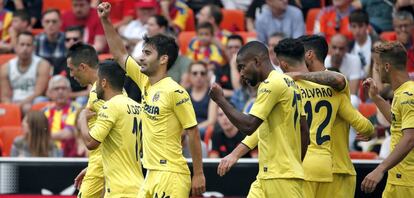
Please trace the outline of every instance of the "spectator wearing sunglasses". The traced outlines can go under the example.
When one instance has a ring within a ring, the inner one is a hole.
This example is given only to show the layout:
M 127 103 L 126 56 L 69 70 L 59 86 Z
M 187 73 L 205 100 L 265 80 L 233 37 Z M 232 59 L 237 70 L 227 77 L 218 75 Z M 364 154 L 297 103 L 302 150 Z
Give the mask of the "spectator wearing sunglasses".
M 35 54 L 49 61 L 53 67 L 53 74 L 56 74 L 60 72 L 58 59 L 65 57 L 66 50 L 65 47 L 65 38 L 64 33 L 60 31 L 61 26 L 62 24 L 60 11 L 56 9 L 51 9 L 44 12 L 42 18 L 42 27 L 44 28 L 44 32 L 38 35 L 35 39 Z
M 189 75 L 190 87 L 188 91 L 191 97 L 192 104 L 193 104 L 200 133 L 200 137 L 203 139 L 205 131 L 208 126 L 214 126 L 217 114 L 217 107 L 216 103 L 212 102 L 208 94 L 209 90 L 209 82 L 207 64 L 201 61 L 199 62 L 195 62 L 190 65 L 189 70 Z

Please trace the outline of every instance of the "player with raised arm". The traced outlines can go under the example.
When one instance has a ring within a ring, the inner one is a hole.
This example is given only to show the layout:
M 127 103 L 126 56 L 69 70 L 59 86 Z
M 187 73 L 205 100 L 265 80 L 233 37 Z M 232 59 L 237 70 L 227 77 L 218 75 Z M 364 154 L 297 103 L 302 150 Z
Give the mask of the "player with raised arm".
M 141 134 L 140 129 L 140 105 L 122 93 L 125 79 L 125 72 L 120 68 L 116 62 L 107 60 L 99 65 L 98 78 L 96 85 L 96 93 L 98 99 L 106 101 L 98 112 L 93 112 L 87 107 L 80 113 L 78 123 L 85 144 L 90 151 L 101 147 L 104 174 L 105 178 L 105 197 L 123 197 L 136 198 L 144 179 L 139 155 L 140 147 L 140 138 Z M 87 120 L 97 114 L 97 119 L 93 127 L 88 127 Z
M 97 112 L 101 107 L 103 105 L 104 101 L 97 98 L 96 91 L 96 82 L 98 78 L 97 73 L 99 61 L 96 50 L 92 46 L 85 44 L 79 43 L 73 45 L 69 50 L 67 58 L 67 64 L 70 71 L 70 75 L 83 86 L 87 86 L 92 85 L 92 88 L 89 94 L 89 98 L 86 106 L 92 111 Z M 79 190 L 78 197 L 89 198 L 101 197 L 104 192 L 104 177 L 101 151 L 99 147 L 89 152 L 88 166 L 75 178 L 75 185 Z M 88 125 L 91 129 L 94 125 L 96 120 L 96 116 L 94 116 L 88 120 Z
M 239 112 L 227 101 L 223 95 L 223 91 L 219 85 L 213 83 L 210 93 L 211 98 L 216 102 L 234 125 L 243 133 L 250 135 L 263 124 L 269 127 L 259 131 L 258 135 L 259 153 L 259 171 L 256 182 L 252 184 L 248 197 L 302 197 L 303 169 L 301 163 L 301 135 L 300 118 L 302 107 L 298 88 L 293 80 L 289 76 L 279 73 L 274 70 L 270 60 L 268 50 L 263 43 L 257 41 L 253 41 L 248 43 L 240 49 L 237 55 L 237 63 L 242 79 L 252 86 L 260 83 L 257 98 L 252 107 L 248 115 Z
M 414 104 L 414 82 L 410 80 L 409 76 L 406 70 L 407 55 L 406 50 L 402 44 L 398 42 L 388 42 L 380 44 L 374 48 L 375 52 L 379 54 L 379 60 L 374 68 L 374 72 L 378 72 L 381 77 L 382 82 L 390 83 L 394 93 L 393 101 L 391 105 L 380 96 L 379 91 L 375 82 L 372 78 L 368 78 L 363 84 L 369 91 L 369 96 L 374 102 L 385 117 L 391 124 L 391 152 L 389 156 L 370 173 L 365 178 L 361 184 L 361 190 L 367 193 L 373 192 L 378 184 L 382 179 L 386 171 L 388 171 L 387 183 L 382 195 L 383 198 L 406 197 L 414 197 Z
M 186 90 L 169 77 L 167 77 L 167 71 L 174 63 L 178 55 L 178 46 L 173 38 L 163 35 L 156 35 L 149 38 L 144 36 L 144 44 L 143 53 L 139 60 L 139 64 L 128 54 L 124 46 L 121 38 L 116 31 L 109 19 L 111 4 L 104 2 L 98 5 L 98 14 L 101 20 L 109 46 L 111 54 L 119 64 L 134 81 L 138 86 L 142 93 L 142 105 L 143 111 L 141 116 L 142 122 L 143 144 L 143 165 L 147 170 L 146 177 L 138 197 L 188 197 L 191 188 L 193 195 L 201 195 L 205 190 L 205 180 L 202 165 L 200 138 L 194 111 L 189 95 Z M 182 154 L 181 135 L 184 129 L 189 136 L 190 148 L 193 164 L 193 178 L 191 179 L 190 171 L 186 161 Z

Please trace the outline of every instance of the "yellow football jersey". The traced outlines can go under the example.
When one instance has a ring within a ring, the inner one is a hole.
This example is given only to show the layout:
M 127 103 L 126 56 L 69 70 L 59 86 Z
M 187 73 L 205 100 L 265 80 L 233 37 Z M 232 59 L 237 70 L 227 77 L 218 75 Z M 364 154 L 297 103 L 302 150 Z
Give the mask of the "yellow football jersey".
M 310 143 L 303 164 L 305 175 L 305 180 L 309 181 L 324 182 L 331 182 L 333 178 L 333 166 L 331 146 L 331 135 L 337 131 L 333 132 L 332 128 L 336 117 L 341 117 L 347 122 L 352 124 L 357 130 L 362 130 L 368 128 L 373 131 L 372 124 L 368 121 L 368 123 L 360 123 L 356 122 L 354 117 L 349 116 L 355 110 L 350 102 L 346 102 L 346 94 L 337 92 L 331 87 L 314 83 L 309 81 L 299 80 L 297 83 L 301 89 L 301 95 L 304 106 L 304 110 L 306 114 L 310 135 Z M 372 128 L 365 126 L 366 125 L 371 126 Z
M 89 151 L 88 160 L 88 167 L 87 172 L 85 176 L 85 178 L 92 177 L 103 177 L 102 155 L 101 154 L 101 146 L 100 146 L 94 150 Z M 96 81 L 93 85 L 88 97 L 87 107 L 91 109 L 91 111 L 96 112 L 98 112 L 100 108 L 101 108 L 105 101 L 104 100 L 100 100 L 97 98 L 96 89 Z M 97 117 L 98 116 L 94 116 L 88 120 L 88 127 L 91 129 L 94 125 L 96 121 Z
M 391 130 L 391 149 L 392 151 L 400 141 L 403 135 L 403 130 L 405 129 L 414 128 L 414 81 L 408 81 L 403 84 L 397 89 L 394 92 L 394 96 L 391 109 L 392 115 Z M 414 186 L 414 150 L 411 150 L 405 158 L 393 168 L 388 171 L 388 178 L 387 182 L 391 184 L 397 185 L 408 186 Z
M 300 99 L 299 90 L 295 83 L 289 76 L 272 71 L 269 75 L 267 79 L 260 84 L 258 89 L 257 98 L 250 112 L 250 114 L 268 123 L 269 130 L 259 130 L 258 136 L 259 138 L 259 170 L 258 179 L 284 178 L 298 178 L 302 179 L 304 175 L 301 163 L 301 139 L 299 118 L 301 114 L 302 105 Z
M 186 161 L 182 154 L 181 135 L 184 129 L 193 127 L 197 125 L 194 109 L 187 91 L 169 77 L 164 78 L 153 85 L 151 85 L 147 76 L 141 73 L 139 65 L 129 56 L 126 63 L 126 69 L 127 73 L 135 82 L 139 87 L 142 92 L 142 104 L 143 112 L 141 117 L 143 125 L 142 129 L 143 133 L 143 162 L 144 168 L 151 170 L 157 170 L 168 171 L 186 174 L 190 174 Z
M 140 144 L 140 107 L 138 103 L 124 95 L 116 95 L 104 103 L 98 113 L 97 119 L 94 126 L 90 130 L 90 136 L 101 143 L 102 158 L 105 181 L 105 197 L 136 197 L 143 181 L 143 175 L 139 156 Z

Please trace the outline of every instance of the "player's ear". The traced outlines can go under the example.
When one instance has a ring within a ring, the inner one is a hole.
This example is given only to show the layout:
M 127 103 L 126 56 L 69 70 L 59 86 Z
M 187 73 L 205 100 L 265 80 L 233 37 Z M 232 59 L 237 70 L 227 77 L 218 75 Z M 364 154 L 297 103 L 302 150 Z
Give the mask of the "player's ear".
M 106 88 L 107 84 L 107 82 L 106 78 L 103 78 L 101 81 L 101 86 L 102 88 Z
M 165 65 L 163 64 L 167 65 L 169 57 L 168 59 L 168 55 L 162 55 L 160 58 L 160 65 Z

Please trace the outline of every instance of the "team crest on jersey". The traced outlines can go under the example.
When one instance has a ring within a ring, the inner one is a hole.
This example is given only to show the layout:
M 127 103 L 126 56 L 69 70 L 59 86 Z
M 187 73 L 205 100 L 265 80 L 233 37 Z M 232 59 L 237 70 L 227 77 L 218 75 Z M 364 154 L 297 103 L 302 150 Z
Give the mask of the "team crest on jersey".
M 160 97 L 160 92 L 156 92 L 153 97 L 152 100 L 154 102 L 158 101 Z

